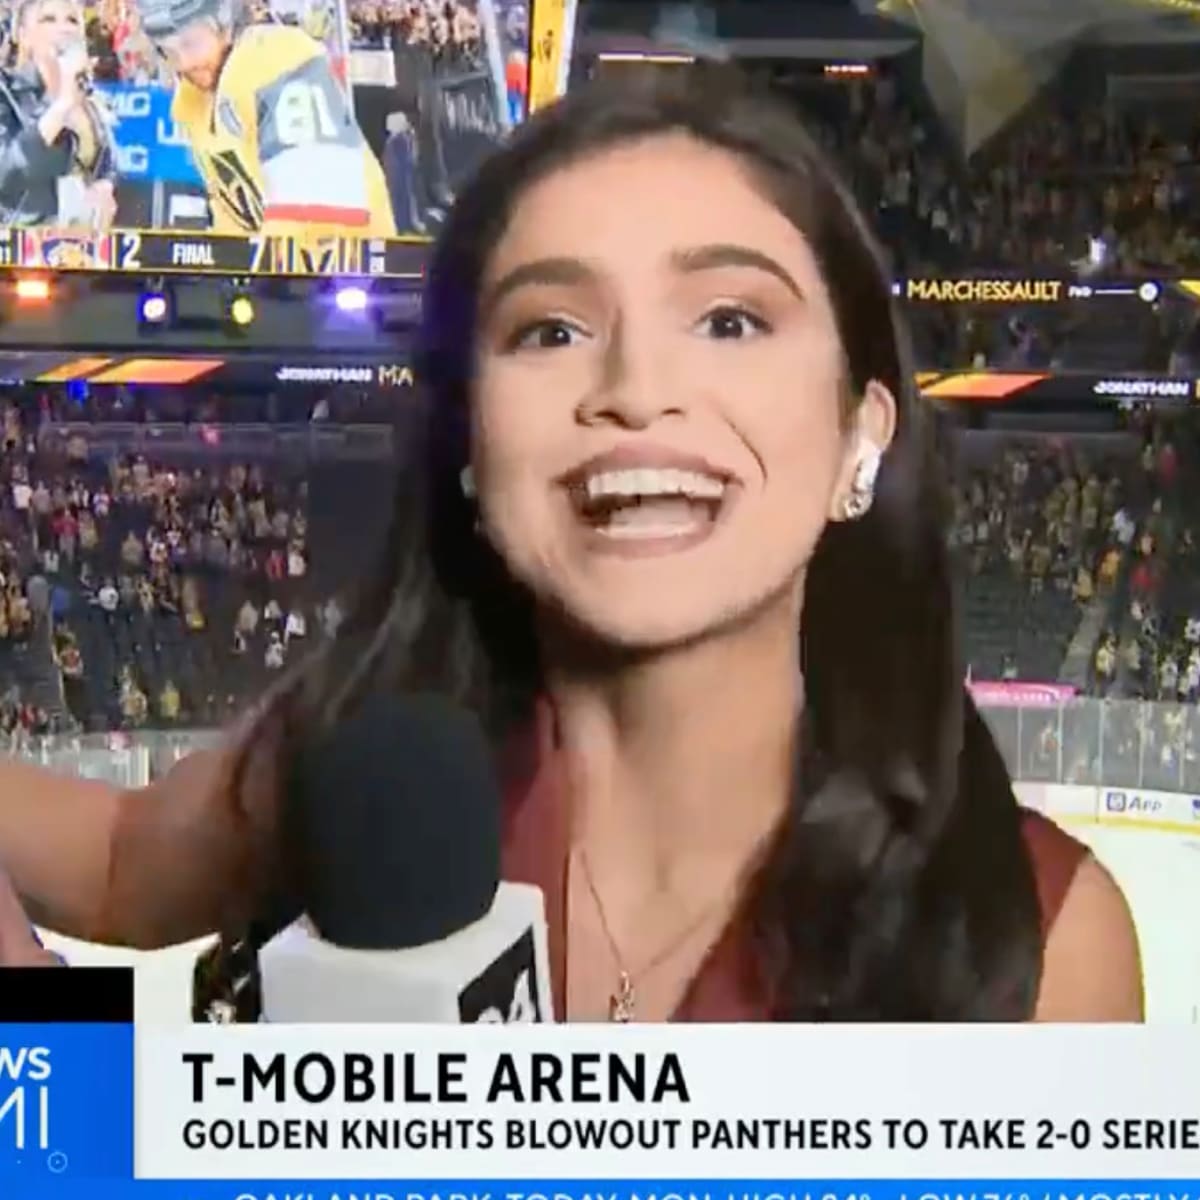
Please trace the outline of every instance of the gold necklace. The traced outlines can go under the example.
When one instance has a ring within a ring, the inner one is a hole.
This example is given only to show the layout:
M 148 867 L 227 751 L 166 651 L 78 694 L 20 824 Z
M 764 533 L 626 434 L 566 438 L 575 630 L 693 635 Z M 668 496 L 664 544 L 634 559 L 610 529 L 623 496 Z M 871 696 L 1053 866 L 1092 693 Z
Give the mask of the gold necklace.
M 585 882 L 610 951 L 618 969 L 617 987 L 609 999 L 609 1021 L 615 1023 L 629 1023 L 635 1020 L 637 999 L 635 983 L 663 964 L 697 932 L 719 906 L 719 902 L 703 909 L 635 972 L 626 967 L 624 956 L 609 924 L 604 904 L 595 883 L 586 852 L 580 849 L 577 853 Z

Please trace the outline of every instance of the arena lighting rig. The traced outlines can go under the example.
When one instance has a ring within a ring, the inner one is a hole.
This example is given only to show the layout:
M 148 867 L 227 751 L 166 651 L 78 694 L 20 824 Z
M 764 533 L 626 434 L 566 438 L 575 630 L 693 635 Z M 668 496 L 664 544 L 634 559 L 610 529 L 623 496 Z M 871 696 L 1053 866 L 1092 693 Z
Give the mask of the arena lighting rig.
M 388 292 L 372 288 L 365 283 L 351 279 L 332 282 L 327 286 L 319 285 L 312 298 L 315 303 L 326 305 L 338 313 L 354 318 L 376 317 L 383 326 L 394 305 Z M 169 277 L 154 276 L 138 294 L 136 304 L 138 321 L 143 326 L 162 328 L 174 325 L 176 311 L 175 294 L 177 282 Z M 233 278 L 221 290 L 225 297 L 223 304 L 226 319 L 240 329 L 250 324 L 255 320 L 255 281 L 250 278 Z
M 335 306 L 344 313 L 363 312 L 369 307 L 369 294 L 363 287 L 356 285 L 338 286 L 335 295 Z
M 175 293 L 175 284 L 160 276 L 152 279 L 147 286 L 138 293 L 135 303 L 137 324 L 144 331 L 158 331 L 179 327 L 178 310 Z M 222 289 L 221 312 L 223 321 L 235 332 L 242 332 L 252 325 L 256 317 L 256 308 L 249 281 L 235 279 Z
M 26 276 L 17 278 L 14 284 L 14 293 L 19 303 L 40 303 L 50 301 L 52 293 L 50 280 L 43 276 Z
M 0 349 L 64 346 L 101 352 L 144 336 L 171 343 L 176 352 L 220 351 L 225 338 L 236 338 L 246 349 L 271 347 L 287 354 L 327 351 L 373 352 L 372 333 L 402 345 L 421 323 L 421 289 L 413 282 L 348 274 L 325 277 L 185 274 L 148 271 L 136 276 L 106 272 L 0 271 Z M 935 305 L 960 305 L 1003 311 L 1046 309 L 1061 305 L 1154 305 L 1164 302 L 1200 305 L 1200 278 L 1110 279 L 1068 276 L 1037 278 L 998 275 L 924 276 L 893 279 L 891 291 L 901 305 L 916 310 Z
M 170 325 L 174 305 L 172 291 L 162 278 L 151 281 L 150 287 L 141 292 L 137 301 L 137 311 L 139 323 L 144 326 L 159 328 Z
M 230 321 L 236 328 L 244 329 L 253 323 L 256 311 L 253 301 L 247 291 L 237 290 L 231 296 L 228 303 L 228 317 Z
M 142 295 L 139 302 L 139 317 L 145 324 L 160 324 L 166 321 L 169 310 L 169 303 L 166 295 L 161 292 L 153 292 Z

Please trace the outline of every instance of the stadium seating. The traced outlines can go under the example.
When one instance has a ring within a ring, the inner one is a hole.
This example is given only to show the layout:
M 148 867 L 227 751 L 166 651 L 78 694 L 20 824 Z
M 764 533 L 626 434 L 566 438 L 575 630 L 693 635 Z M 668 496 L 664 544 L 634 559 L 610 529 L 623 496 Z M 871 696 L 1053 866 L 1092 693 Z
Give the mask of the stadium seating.
M 349 390 L 227 395 L 165 389 L 94 388 L 85 394 L 33 388 L 9 390 L 0 404 L 0 730 L 127 729 L 216 724 L 264 686 L 300 646 L 322 635 L 325 601 L 369 561 L 391 507 L 388 470 L 338 458 L 337 428 L 395 420 L 394 398 Z M 896 274 L 1029 271 L 1088 279 L 1097 271 L 1176 273 L 1200 263 L 1200 243 L 1187 235 L 1197 141 L 1151 105 L 1127 112 L 1084 106 L 1066 89 L 1047 88 L 1033 107 L 964 161 L 922 97 L 885 69 L 880 76 L 837 83 L 799 74 L 787 81 L 798 108 L 837 158 L 887 246 Z M 997 443 L 983 448 L 967 434 L 950 537 L 961 565 L 964 661 L 972 679 L 1058 681 L 1114 696 L 1159 696 L 1164 660 L 1185 677 L 1200 624 L 1200 558 L 1196 552 L 1195 435 L 1186 425 L 1176 438 L 1177 480 L 1168 488 L 1143 460 L 1144 446 L 1155 462 L 1166 438 L 1133 414 L 1126 435 L 1099 444 Z M 930 304 L 910 307 L 920 362 L 938 368 L 975 364 L 1017 368 L 1164 369 L 1196 342 L 1196 313 L 1158 304 L 1089 309 L 1086 321 L 1067 305 L 1038 311 Z M 248 446 L 240 461 L 262 478 L 231 485 L 229 446 L 158 455 L 150 441 L 123 447 L 120 430 L 160 422 L 171 428 L 254 426 L 264 447 L 281 427 L 329 433 L 334 450 L 305 462 Z M 396 35 L 379 9 L 351 6 L 356 35 L 381 46 Z M 289 573 L 296 517 L 302 519 L 303 576 Z M 256 530 L 247 506 L 255 489 L 263 490 L 266 526 Z M 102 493 L 111 496 L 110 509 L 89 524 L 85 513 Z M 65 445 L 74 426 L 106 431 Z M 174 517 L 158 511 L 171 495 Z

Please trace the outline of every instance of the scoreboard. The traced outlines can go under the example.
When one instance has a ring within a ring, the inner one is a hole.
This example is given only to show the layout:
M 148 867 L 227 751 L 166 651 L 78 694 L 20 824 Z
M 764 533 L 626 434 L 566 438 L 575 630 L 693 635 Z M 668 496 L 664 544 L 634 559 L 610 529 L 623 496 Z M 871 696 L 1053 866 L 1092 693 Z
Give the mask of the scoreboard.
M 293 236 L 262 234 L 243 236 L 216 235 L 205 231 L 150 231 L 122 229 L 101 232 L 79 231 L 59 232 L 43 228 L 21 228 L 0 226 L 0 268 L 63 271 L 285 277 L 362 277 L 418 280 L 422 278 L 431 243 L 426 239 Z

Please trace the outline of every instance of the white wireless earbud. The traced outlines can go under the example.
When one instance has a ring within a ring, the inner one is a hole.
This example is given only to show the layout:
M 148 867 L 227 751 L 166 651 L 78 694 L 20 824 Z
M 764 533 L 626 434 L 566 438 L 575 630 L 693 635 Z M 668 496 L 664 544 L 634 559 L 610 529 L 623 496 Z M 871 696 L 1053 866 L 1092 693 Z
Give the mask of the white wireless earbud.
M 474 474 L 473 469 L 469 464 L 462 469 L 459 476 L 460 488 L 465 499 L 474 499 L 477 494 Z
M 873 492 L 877 481 L 882 461 L 882 453 L 874 443 L 864 438 L 861 443 L 856 471 L 856 484 L 866 491 Z
M 882 451 L 872 442 L 863 436 L 859 439 L 858 454 L 854 475 L 850 490 L 842 504 L 842 515 L 845 520 L 857 520 L 866 514 L 873 504 L 876 484 L 882 461 Z

